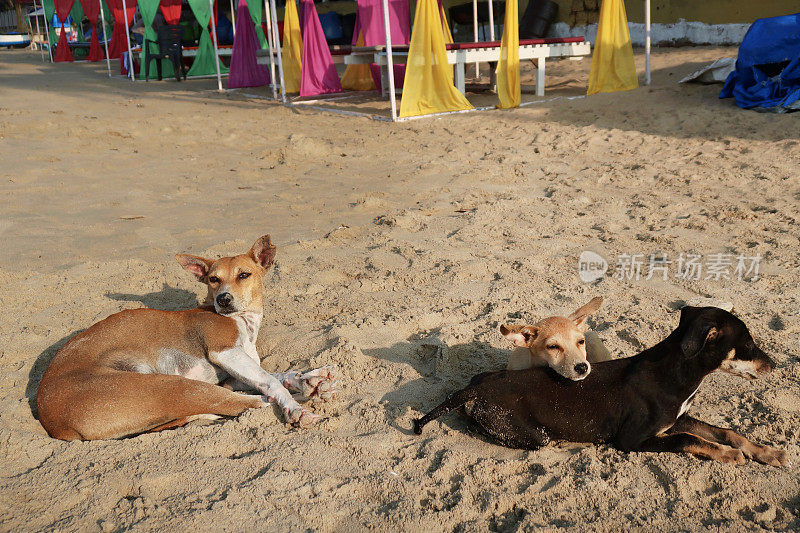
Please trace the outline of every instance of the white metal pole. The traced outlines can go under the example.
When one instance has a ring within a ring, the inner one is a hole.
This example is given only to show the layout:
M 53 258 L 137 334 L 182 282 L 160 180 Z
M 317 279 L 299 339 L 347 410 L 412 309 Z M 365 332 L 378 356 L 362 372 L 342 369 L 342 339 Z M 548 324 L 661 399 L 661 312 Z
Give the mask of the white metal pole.
M 123 18 L 125 25 L 125 39 L 126 39 L 129 56 L 129 72 L 131 76 L 132 81 L 135 81 L 135 68 L 130 41 L 129 28 L 127 18 L 127 14 L 126 1 L 122 0 L 123 8 Z
M 272 87 L 273 99 L 277 100 L 277 84 L 275 78 L 275 60 L 273 56 L 275 50 L 272 32 L 272 25 L 271 23 L 272 19 L 271 12 L 269 7 L 268 0 L 264 0 L 265 13 L 267 26 L 266 38 L 269 52 L 270 74 L 270 84 Z
M 646 52 L 645 65 L 646 69 L 645 84 L 650 86 L 651 80 L 651 64 L 650 60 L 651 42 L 651 28 L 650 5 L 650 0 L 645 0 L 645 54 Z
M 236 31 L 236 22 L 234 6 L 234 0 L 230 0 L 231 22 L 232 22 L 233 34 L 233 35 L 235 39 Z
M 47 39 L 48 47 L 48 51 L 51 64 L 54 60 L 53 59 L 52 46 L 49 31 L 49 25 L 47 19 L 46 10 L 42 1 L 43 18 L 45 23 L 45 31 Z
M 38 46 L 40 50 L 41 56 L 41 60 L 44 61 L 44 54 L 43 43 L 41 37 L 41 32 L 38 17 L 36 13 L 38 10 L 36 0 L 33 1 L 34 11 L 34 16 L 36 23 L 37 37 L 38 35 L 39 41 Z M 30 17 L 28 17 L 29 25 L 30 27 Z M 44 13 L 44 8 L 43 11 Z
M 278 67 L 281 91 L 282 101 L 285 105 L 287 101 L 285 87 L 283 66 L 282 63 L 282 52 L 277 23 L 277 12 L 275 0 L 270 0 L 272 23 L 273 41 L 276 46 Z
M 478 18 L 478 0 L 473 0 L 473 15 L 474 37 L 474 42 L 478 43 L 479 39 Z M 475 77 L 477 78 L 479 75 L 479 64 L 476 60 L 475 65 Z
M 111 71 L 109 54 L 108 47 L 107 28 L 103 10 L 103 5 L 102 0 L 100 0 L 100 10 L 101 22 L 103 31 L 103 35 L 106 61 L 108 73 L 109 77 L 111 77 Z M 93 31 L 97 31 L 96 27 Z
M 393 65 L 393 52 L 392 47 L 388 0 L 383 0 L 382 4 L 383 8 L 383 17 L 386 43 L 387 63 L 389 87 L 389 93 L 391 109 L 391 116 L 393 122 L 397 121 L 396 96 L 395 93 L 395 85 Z
M 490 41 L 495 41 L 495 28 L 493 8 L 493 0 L 489 0 L 488 3 L 489 11 L 490 33 Z
M 216 23 L 214 15 L 214 0 L 209 0 L 210 10 L 211 8 L 210 21 L 214 48 L 216 73 L 218 84 L 218 91 L 222 92 L 223 90 L 221 80 L 221 73 L 219 64 L 218 43 L 216 29 Z

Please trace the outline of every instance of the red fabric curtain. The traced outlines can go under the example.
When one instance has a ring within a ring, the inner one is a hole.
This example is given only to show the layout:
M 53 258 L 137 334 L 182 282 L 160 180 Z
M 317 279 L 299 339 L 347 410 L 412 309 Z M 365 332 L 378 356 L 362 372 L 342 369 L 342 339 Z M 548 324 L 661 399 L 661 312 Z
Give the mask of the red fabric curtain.
M 218 20 L 218 8 L 217 1 L 215 0 L 213 4 L 212 16 L 209 22 L 209 31 L 213 33 L 212 26 L 216 27 Z
M 182 0 L 162 0 L 160 3 L 160 8 L 165 20 L 168 25 L 177 25 L 180 21 Z
M 79 0 L 82 8 L 92 27 L 89 53 L 87 59 L 94 62 L 104 60 L 104 55 L 103 50 L 99 43 L 97 23 L 98 21 L 100 10 L 100 0 Z
M 62 26 L 54 57 L 54 61 L 57 62 L 74 61 L 74 58 L 69 47 L 66 34 L 66 29 Z M 74 0 L 55 0 L 54 4 L 59 21 L 63 24 L 69 16 L 70 11 L 74 3 Z
M 114 26 L 111 39 L 111 46 L 109 50 L 109 57 L 115 59 L 119 58 L 123 52 L 127 52 L 129 35 L 126 31 L 125 18 L 127 22 L 128 29 L 132 21 L 137 4 L 136 0 L 125 0 L 125 6 L 127 10 L 123 9 L 123 0 L 109 0 L 108 4 L 112 12 L 114 19 Z M 121 74 L 127 74 L 122 61 L 121 60 L 120 65 Z

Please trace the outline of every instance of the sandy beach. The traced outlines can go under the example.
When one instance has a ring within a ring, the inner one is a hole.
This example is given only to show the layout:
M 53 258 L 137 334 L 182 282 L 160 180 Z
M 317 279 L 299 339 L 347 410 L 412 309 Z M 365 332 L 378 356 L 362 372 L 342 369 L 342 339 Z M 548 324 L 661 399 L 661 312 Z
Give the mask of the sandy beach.
M 4 281 L 0 297 L 0 531 L 514 531 L 574 529 L 596 531 L 755 531 L 800 529 L 800 345 L 800 227 L 798 222 L 800 147 L 798 116 L 748 112 L 717 98 L 720 85 L 678 85 L 677 80 L 716 58 L 736 55 L 736 48 L 691 47 L 655 50 L 653 84 L 633 91 L 573 99 L 587 85 L 589 60 L 548 63 L 548 95 L 540 103 L 512 111 L 490 111 L 396 124 L 286 107 L 238 93 L 218 94 L 215 80 L 137 83 L 107 78 L 104 64 L 41 64 L 38 52 L 0 51 L 0 272 Z M 616 357 L 630 356 L 662 339 L 677 325 L 679 307 L 702 297 L 728 301 L 778 367 L 755 382 L 717 373 L 705 379 L 690 413 L 708 422 L 733 428 L 748 438 L 786 450 L 795 466 L 728 465 L 679 454 L 623 453 L 604 445 L 562 444 L 531 452 L 504 448 L 483 437 L 457 412 L 433 422 L 420 437 L 411 432 L 411 421 L 482 371 L 503 368 L 511 347 L 498 332 L 499 323 L 523 323 L 572 310 L 600 294 L 606 301 L 590 323 Z M 36 387 L 52 355 L 73 335 L 116 311 L 133 308 L 182 309 L 194 307 L 205 291 L 173 258 L 179 252 L 216 257 L 242 252 L 266 232 L 278 246 L 276 264 L 265 280 L 265 316 L 257 345 L 267 371 L 339 365 L 342 390 L 336 401 L 314 407 L 328 418 L 313 430 L 292 429 L 270 409 L 252 410 L 236 418 L 114 441 L 64 442 L 49 438 L 35 416 Z M 760 256 L 758 278 L 683 279 L 674 274 L 637 279 L 613 275 L 618 257 L 635 254 Z M 578 257 L 588 249 L 607 259 L 610 269 L 600 282 L 583 283 L 578 275 Z M 385 111 L 385 104 L 374 101 L 360 106 Z

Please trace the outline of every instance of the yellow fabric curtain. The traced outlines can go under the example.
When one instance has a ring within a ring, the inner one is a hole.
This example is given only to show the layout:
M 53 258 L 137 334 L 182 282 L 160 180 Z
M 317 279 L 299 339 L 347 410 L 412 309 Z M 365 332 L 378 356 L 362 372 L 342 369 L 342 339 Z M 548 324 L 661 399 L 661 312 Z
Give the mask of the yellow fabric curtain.
M 503 32 L 501 43 L 501 56 L 496 68 L 497 93 L 500 101 L 497 107 L 503 109 L 519 107 L 521 102 L 520 68 L 519 57 L 519 33 L 518 10 L 518 0 L 505 0 L 505 14 Z
M 287 93 L 300 92 L 301 82 L 302 52 L 302 39 L 299 18 L 295 2 L 295 0 L 287 0 L 284 13 L 283 44 L 282 53 L 285 87 Z
M 344 89 L 359 91 L 377 90 L 372 77 L 369 64 L 355 64 L 347 66 L 341 80 L 341 84 Z M 363 32 L 359 31 L 356 43 L 356 46 L 364 46 L 364 41 Z
M 610 92 L 638 88 L 638 82 L 624 3 L 623 0 L 603 0 L 601 7 L 597 36 L 592 58 L 588 90 L 588 95 L 600 92 Z
M 413 30 L 410 45 L 400 110 L 400 118 L 434 113 L 473 109 L 472 105 L 467 100 L 453 85 L 453 68 L 447 61 L 441 16 L 438 7 L 437 0 L 417 0 Z
M 449 24 L 447 20 L 443 5 L 440 5 L 440 9 L 442 24 L 444 39 L 446 44 L 453 44 L 454 42 L 451 31 L 450 32 Z

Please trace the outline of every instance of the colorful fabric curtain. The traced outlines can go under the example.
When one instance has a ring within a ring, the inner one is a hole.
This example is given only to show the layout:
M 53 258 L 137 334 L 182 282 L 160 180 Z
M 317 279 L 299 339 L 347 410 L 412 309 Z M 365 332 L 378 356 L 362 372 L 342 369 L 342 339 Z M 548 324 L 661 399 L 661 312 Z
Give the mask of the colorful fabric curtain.
M 214 47 L 209 25 L 211 20 L 211 7 L 208 0 L 188 0 L 190 7 L 201 27 L 202 31 L 199 41 L 197 54 L 187 76 L 216 75 L 216 68 L 215 64 L 216 58 Z M 220 73 L 227 73 L 228 69 L 220 61 L 219 64 Z
M 72 7 L 70 11 L 70 16 L 72 20 L 76 22 L 75 27 L 77 35 L 77 40 L 80 42 L 85 42 L 85 37 L 81 23 L 83 19 L 85 14 L 83 9 L 79 1 L 74 1 Z
M 444 7 L 441 0 L 437 0 L 440 13 L 445 43 L 448 44 L 453 44 L 454 42 L 450 28 L 446 16 L 445 12 Z
M 55 62 L 69 62 L 74 61 L 74 58 L 69 47 L 66 32 L 67 28 L 62 26 L 54 57 Z M 75 0 L 55 0 L 55 8 L 56 14 L 60 22 L 63 23 L 69 15 Z
M 123 10 L 123 4 L 122 0 L 108 0 L 109 8 L 111 9 L 114 20 L 114 26 L 111 38 L 111 45 L 109 51 L 109 58 L 118 59 L 123 52 L 127 52 L 129 36 L 126 29 L 126 18 L 127 20 L 127 29 L 132 22 L 137 3 L 136 0 L 125 0 L 125 10 Z M 121 74 L 126 74 L 123 61 L 120 61 Z
M 376 88 L 371 73 L 369 64 L 354 64 L 347 66 L 341 80 L 341 84 L 344 89 L 359 91 L 375 90 Z M 359 18 L 357 14 L 352 44 L 355 46 L 364 46 L 364 40 L 363 33 L 360 28 Z
M 55 31 L 50 22 L 52 21 L 55 13 L 55 9 L 54 0 L 41 0 L 42 5 L 45 13 L 45 17 L 47 22 L 47 26 L 50 42 L 54 45 L 58 40 L 58 36 Z
M 409 50 L 406 81 L 403 91 L 399 117 L 407 117 L 444 112 L 473 109 L 472 105 L 467 100 L 453 85 L 453 68 L 448 64 L 440 13 L 436 0 L 417 0 L 414 26 Z
M 340 82 L 313 0 L 301 0 L 302 12 L 303 42 L 300 96 L 312 96 L 343 91 Z
M 102 35 L 104 41 L 109 40 L 108 45 L 111 45 L 110 39 L 112 34 L 113 28 L 113 20 L 112 13 L 106 0 L 100 0 L 100 8 L 102 11 L 100 15 L 101 17 L 100 21 L 101 21 L 102 30 L 98 37 Z M 105 25 L 102 24 L 102 17 L 106 18 L 105 19 Z
M 602 92 L 610 92 L 638 88 L 638 81 L 626 15 L 625 6 L 623 0 L 603 0 L 601 7 L 596 40 L 591 63 L 589 83 L 587 95 Z
M 498 108 L 505 109 L 519 107 L 521 102 L 520 68 L 519 57 L 519 34 L 518 11 L 518 0 L 505 0 L 505 13 L 500 59 L 496 68 L 497 92 L 499 99 Z
M 287 0 L 284 13 L 282 57 L 284 74 L 285 91 L 290 93 L 299 92 L 301 88 L 302 70 L 302 50 L 303 46 L 299 19 L 296 6 L 294 0 Z
M 262 26 L 263 14 L 262 6 L 264 5 L 263 0 L 247 0 L 247 6 L 249 11 L 249 15 L 255 27 L 255 32 L 261 49 L 268 49 L 268 42 L 265 36 L 264 31 Z M 238 23 L 237 25 L 237 33 L 238 31 Z
M 165 20 L 168 25 L 176 25 L 180 23 L 182 0 L 161 0 L 160 5 L 160 9 Z
M 230 66 L 230 71 L 227 84 L 228 88 L 263 86 L 270 82 L 266 65 L 258 65 L 256 52 L 260 47 L 255 28 L 250 16 L 249 6 L 246 0 L 239 0 L 237 13 L 236 30 Z
M 358 0 L 357 14 L 364 37 L 365 46 L 375 46 L 386 45 L 382 0 Z M 392 45 L 408 45 L 410 40 L 409 8 L 407 0 L 389 0 L 389 17 Z M 406 68 L 404 64 L 394 64 L 395 87 L 402 88 Z M 380 70 L 376 64 L 371 64 L 370 68 L 375 86 L 381 89 Z
M 99 35 L 98 23 L 100 12 L 100 0 L 80 0 L 80 4 L 91 25 L 92 29 L 90 41 L 90 48 L 87 60 L 94 62 L 104 60 L 104 53 L 99 41 Z
M 148 52 L 151 54 L 158 54 L 160 50 L 157 43 L 158 39 L 157 31 L 153 27 L 154 20 L 159 7 L 159 0 L 138 0 L 138 5 L 144 24 L 144 40 L 149 41 L 147 45 L 149 48 Z M 162 61 L 162 77 L 170 77 L 174 75 L 174 70 L 170 61 Z M 150 78 L 157 77 L 158 70 L 156 62 L 151 62 L 149 66 L 149 71 L 146 75 Z M 140 57 L 144 62 L 144 53 Z M 141 68 L 145 68 L 143 64 Z

